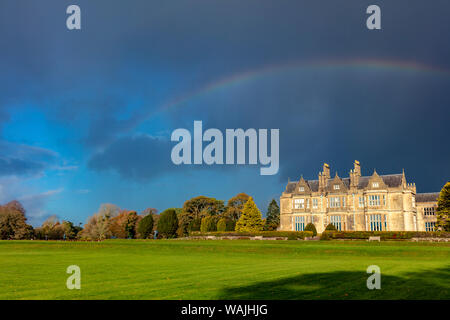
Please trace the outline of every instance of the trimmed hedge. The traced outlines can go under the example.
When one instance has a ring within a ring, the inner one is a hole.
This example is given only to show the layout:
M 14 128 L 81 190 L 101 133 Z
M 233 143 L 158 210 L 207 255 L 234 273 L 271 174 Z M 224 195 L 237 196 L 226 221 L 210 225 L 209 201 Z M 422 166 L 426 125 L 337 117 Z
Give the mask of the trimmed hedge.
M 414 238 L 450 238 L 450 232 L 427 232 L 405 231 L 326 231 L 321 234 L 321 240 L 342 239 L 359 239 L 363 240 L 368 239 L 372 236 L 380 236 L 380 240 L 408 240 Z
M 286 237 L 290 240 L 304 239 L 307 237 L 312 237 L 313 233 L 309 231 L 259 231 L 255 232 L 191 232 L 189 236 L 210 236 L 223 237 L 227 236 L 244 237 L 249 237 L 262 236 L 263 238 L 280 237 Z
M 304 229 L 304 231 L 310 231 L 312 232 L 314 237 L 317 235 L 317 231 L 315 225 L 312 223 L 308 223 Z

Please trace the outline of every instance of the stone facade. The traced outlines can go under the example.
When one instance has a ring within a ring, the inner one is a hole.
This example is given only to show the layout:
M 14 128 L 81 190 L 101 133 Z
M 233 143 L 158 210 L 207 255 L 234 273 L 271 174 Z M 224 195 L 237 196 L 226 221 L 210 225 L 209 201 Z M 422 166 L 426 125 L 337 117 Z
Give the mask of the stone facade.
M 306 224 L 313 222 L 319 233 L 323 232 L 326 226 L 330 223 L 334 224 L 338 230 L 347 231 L 432 231 L 436 220 L 435 209 L 436 211 L 438 193 L 417 194 L 415 184 L 406 182 L 405 173 L 388 175 L 378 175 L 375 170 L 371 176 L 362 176 L 360 163 L 356 160 L 348 178 L 340 178 L 337 174 L 332 179 L 330 175 L 330 168 L 328 164 L 323 164 L 323 171 L 319 173 L 318 180 L 305 180 L 302 176 L 298 182 L 288 182 L 286 189 L 280 197 L 280 231 L 302 231 Z

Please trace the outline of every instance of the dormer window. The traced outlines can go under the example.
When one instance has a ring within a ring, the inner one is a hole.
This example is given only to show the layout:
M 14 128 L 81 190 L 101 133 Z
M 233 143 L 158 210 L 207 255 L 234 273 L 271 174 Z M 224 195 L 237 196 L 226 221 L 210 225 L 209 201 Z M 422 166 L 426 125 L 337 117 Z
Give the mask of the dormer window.
M 340 188 L 340 186 L 338 185 L 334 185 L 334 190 L 339 190 Z
M 379 187 L 379 183 L 378 182 L 374 182 L 372 185 L 373 188 L 378 188 Z
M 304 190 L 304 187 L 299 187 L 299 191 L 302 192 L 304 192 L 305 188 Z

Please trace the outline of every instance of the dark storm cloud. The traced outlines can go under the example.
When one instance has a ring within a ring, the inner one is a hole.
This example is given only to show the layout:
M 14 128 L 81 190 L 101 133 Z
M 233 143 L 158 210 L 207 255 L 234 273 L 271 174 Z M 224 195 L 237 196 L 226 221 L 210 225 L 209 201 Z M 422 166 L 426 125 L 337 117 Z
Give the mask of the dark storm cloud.
M 298 179 L 301 173 L 307 178 L 316 178 L 323 162 L 332 164 L 333 175 L 336 169 L 341 176 L 347 176 L 354 159 L 361 160 L 364 174 L 372 174 L 374 167 L 382 174 L 399 173 L 404 167 L 408 177 L 417 183 L 420 191 L 438 190 L 450 173 L 445 163 L 450 156 L 450 149 L 442 147 L 442 138 L 445 134 L 449 115 L 450 96 L 445 89 L 450 86 L 450 76 L 446 75 L 391 68 L 362 68 L 353 69 L 323 69 L 290 71 L 258 77 L 238 87 L 219 90 L 188 102 L 172 110 L 171 115 L 174 127 L 191 127 L 194 120 L 204 119 L 204 128 L 215 127 L 222 129 L 229 128 L 280 128 L 280 179 L 286 181 L 288 177 Z M 214 112 L 207 111 L 214 105 Z
M 114 170 L 127 177 L 135 179 L 153 179 L 157 173 L 170 172 L 170 144 L 144 136 L 132 136 L 140 119 L 166 101 L 224 76 L 292 60 L 372 58 L 378 59 L 418 61 L 439 68 L 450 68 L 450 51 L 448 14 L 450 7 L 449 1 L 377 1 L 382 9 L 382 31 L 371 31 L 365 28 L 366 9 L 371 1 L 275 1 L 271 0 L 227 1 L 194 0 L 188 1 L 157 1 L 137 0 L 126 4 L 122 1 L 76 1 L 82 9 L 84 27 L 79 33 L 65 30 L 65 10 L 70 1 L 19 1 L 5 0 L 0 3 L 0 36 L 7 45 L 2 47 L 1 59 L 0 125 L 6 114 L 1 112 L 3 105 L 33 101 L 42 110 L 63 123 L 79 129 L 78 141 L 83 141 L 91 153 L 91 147 L 105 147 L 101 153 L 94 153 L 88 165 L 95 170 Z M 281 128 L 280 179 L 298 178 L 301 173 L 314 179 L 322 162 L 327 161 L 342 175 L 346 175 L 354 158 L 360 160 L 367 175 L 374 166 L 382 172 L 398 172 L 403 166 L 427 192 L 435 190 L 450 173 L 445 163 L 450 151 L 441 145 L 449 117 L 448 79 L 431 75 L 389 72 L 371 73 L 344 70 L 340 72 L 299 72 L 251 82 L 235 90 L 214 94 L 199 101 L 188 101 L 188 108 L 176 108 L 169 114 L 172 129 L 192 126 L 193 120 L 203 120 L 205 126 L 220 128 Z M 16 163 L 9 170 L 26 171 L 26 164 Z M 130 99 L 139 97 L 144 103 L 131 107 Z
M 33 175 L 41 173 L 45 169 L 55 164 L 58 155 L 55 152 L 45 149 L 26 145 L 16 144 L 0 140 L 0 176 L 19 175 L 19 176 L 26 175 Z
M 170 157 L 170 145 L 169 141 L 142 135 L 141 136 L 127 137 L 120 138 L 103 151 L 93 156 L 88 164 L 90 168 L 98 171 L 111 170 L 118 172 L 123 178 L 134 179 L 140 181 L 151 179 L 159 175 L 166 173 L 173 166 Z
M 130 109 L 126 99 L 113 94 L 108 94 L 103 97 L 97 96 L 90 99 L 78 99 L 75 97 L 72 99 L 65 99 L 54 112 L 58 120 L 69 125 L 77 124 L 86 128 L 80 141 L 89 148 L 103 147 L 114 141 L 115 138 L 123 133 L 127 133 L 140 122 L 143 112 L 135 107 Z

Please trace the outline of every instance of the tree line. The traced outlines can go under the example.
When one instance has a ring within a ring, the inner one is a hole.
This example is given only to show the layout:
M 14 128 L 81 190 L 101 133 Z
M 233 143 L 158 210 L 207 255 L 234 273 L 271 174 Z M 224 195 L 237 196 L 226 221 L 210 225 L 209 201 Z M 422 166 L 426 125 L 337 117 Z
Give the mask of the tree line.
M 280 211 L 277 202 L 273 199 L 269 205 L 265 220 L 250 195 L 241 192 L 226 202 L 211 197 L 201 196 L 195 197 L 186 201 L 182 208 L 169 208 L 159 214 L 156 209 L 150 208 L 139 214 L 135 211 L 122 210 L 113 204 L 105 204 L 101 206 L 99 211 L 89 218 L 83 229 L 78 235 L 78 239 L 99 240 L 111 238 L 146 239 L 154 237 L 156 230 L 158 238 L 166 238 L 187 237 L 190 232 L 197 231 L 207 232 L 212 231 L 251 231 L 276 230 L 279 224 Z
M 115 204 L 102 204 L 97 212 L 89 217 L 84 227 L 65 220 L 60 221 L 56 216 L 52 216 L 45 220 L 40 227 L 34 228 L 27 223 L 26 212 L 22 205 L 16 200 L 0 206 L 0 240 L 36 239 L 41 240 L 102 240 L 111 238 L 130 239 L 144 239 L 153 238 L 156 230 L 159 238 L 187 237 L 190 232 L 233 231 L 243 232 L 262 231 L 272 231 L 278 228 L 280 221 L 280 209 L 274 198 L 269 205 L 264 219 L 253 198 L 244 193 L 239 193 L 226 202 L 210 197 L 200 196 L 189 199 L 184 203 L 182 208 L 169 208 L 159 214 L 157 209 L 153 208 L 144 209 L 139 215 L 136 211 L 118 208 Z M 441 191 L 438 199 L 437 216 L 437 231 L 450 231 L 450 182 L 447 182 Z M 316 233 L 314 225 L 304 228 Z
M 90 216 L 83 227 L 66 220 L 59 221 L 58 216 L 51 216 L 44 221 L 40 227 L 34 228 L 28 224 L 24 207 L 17 201 L 13 201 L 4 205 L 0 206 L 0 239 L 5 240 L 33 239 L 42 240 L 101 240 L 114 238 L 125 239 L 145 239 L 152 238 L 157 234 L 158 238 L 171 238 L 188 236 L 191 231 L 249 231 L 276 230 L 279 224 L 279 207 L 276 201 L 272 200 L 267 210 L 266 218 L 262 219 L 262 214 L 250 196 L 244 193 L 240 193 L 226 202 L 211 197 L 199 196 L 186 201 L 182 208 L 169 208 L 159 214 L 157 209 L 153 208 L 144 209 L 140 214 L 133 210 L 122 209 L 113 204 L 102 204 L 97 212 Z

